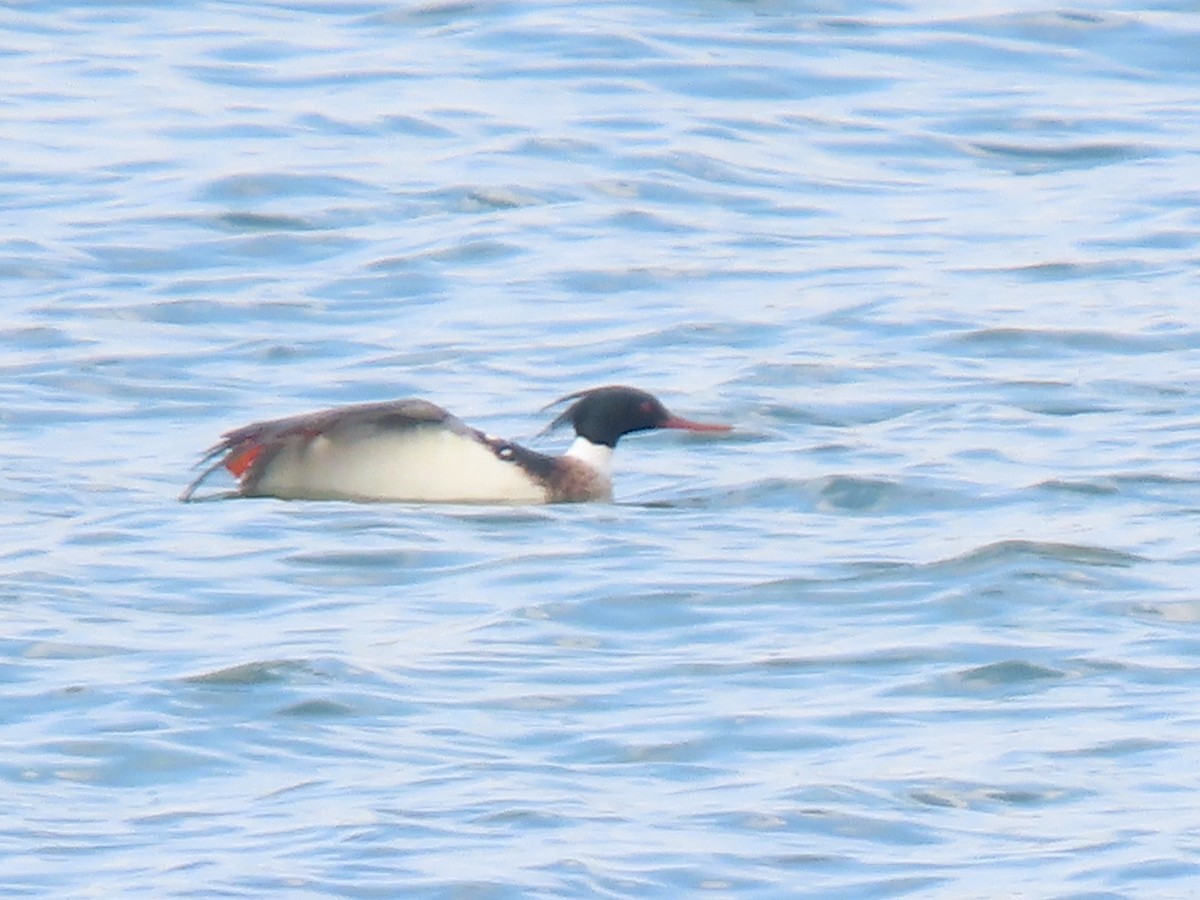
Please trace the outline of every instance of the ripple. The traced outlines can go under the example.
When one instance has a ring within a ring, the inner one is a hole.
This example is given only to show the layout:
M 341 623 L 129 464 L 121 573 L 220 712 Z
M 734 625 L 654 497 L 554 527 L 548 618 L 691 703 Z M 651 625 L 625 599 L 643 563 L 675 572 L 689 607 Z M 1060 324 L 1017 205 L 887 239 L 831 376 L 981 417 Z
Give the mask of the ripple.
M 173 4 L 21 6 L 9 12 L 1 199 L 20 227 L 0 245 L 7 290 L 0 414 L 6 456 L 0 572 L 3 783 L 13 811 L 2 833 L 6 887 L 33 896 L 120 895 L 152 873 L 157 894 L 468 895 L 972 895 L 1190 893 L 1198 636 L 1195 264 L 1198 33 L 1184 10 L 977 10 L 854 3 L 802 12 L 786 4 L 445 3 L 205 8 L 204 22 Z M 574 388 L 617 381 L 653 388 L 684 415 L 715 408 L 739 430 L 722 441 L 647 435 L 621 443 L 617 503 L 520 509 L 255 502 L 176 504 L 193 453 L 230 424 L 358 400 L 425 395 L 504 435 L 536 432 L 539 405 Z
M 201 194 L 202 200 L 241 204 L 273 199 L 312 197 L 346 197 L 359 195 L 370 190 L 370 186 L 366 183 L 342 176 L 318 176 L 263 172 L 231 175 L 212 182 Z
M 1049 172 L 1072 168 L 1090 168 L 1132 160 L 1147 159 L 1157 154 L 1153 149 L 1144 145 L 1094 143 L 1074 144 L 1020 144 L 989 141 L 975 141 L 970 146 L 981 156 L 1010 162 L 1016 172 L 1027 174 L 1034 172 Z
M 910 789 L 909 795 L 914 802 L 941 808 L 966 809 L 985 811 L 1011 807 L 1017 810 L 1062 806 L 1085 798 L 1092 792 L 1066 789 L 1059 786 L 1048 784 L 1035 785 L 1029 784 L 998 786 L 979 783 L 944 781 Z
M 218 216 L 216 220 L 218 224 L 232 231 L 241 232 L 284 231 L 306 231 L 314 229 L 315 225 L 301 218 L 279 215 L 248 213 L 226 213 Z
M 893 515 L 907 511 L 971 507 L 981 506 L 981 500 L 969 494 L 916 479 L 909 481 L 846 475 L 831 475 L 814 478 L 766 478 L 744 486 L 720 489 L 711 488 L 689 491 L 679 498 L 655 501 L 646 505 L 657 507 L 732 509 L 754 508 L 775 509 L 799 509 L 848 514 Z
M 1054 755 L 1065 756 L 1102 757 L 1112 757 L 1121 758 L 1168 749 L 1172 746 L 1169 742 L 1148 738 L 1134 738 L 1100 742 L 1086 747 L 1062 751 Z
M 971 668 L 960 672 L 957 676 L 965 686 L 998 687 L 1011 687 L 1027 685 L 1050 680 L 1056 680 L 1066 677 L 1066 672 L 1020 660 L 1007 660 Z
M 969 347 L 975 352 L 983 350 L 1008 355 L 1042 354 L 1053 350 L 1058 351 L 1091 353 L 1095 352 L 1141 354 L 1160 352 L 1170 346 L 1174 341 L 1160 337 L 1124 334 L 1087 330 L 1059 329 L 1031 329 L 1011 327 L 981 329 L 960 334 L 954 338 L 954 343 Z
M 970 568 L 1030 559 L 1095 566 L 1127 568 L 1143 561 L 1142 557 L 1122 551 L 1102 547 L 1055 542 L 1045 542 L 1022 540 L 1004 540 L 981 546 L 962 555 L 930 564 L 939 567 Z
M 296 676 L 309 674 L 312 670 L 307 662 L 300 660 L 271 660 L 239 664 L 200 674 L 186 677 L 185 681 L 193 684 L 217 686 L 242 686 L 271 684 L 289 681 Z

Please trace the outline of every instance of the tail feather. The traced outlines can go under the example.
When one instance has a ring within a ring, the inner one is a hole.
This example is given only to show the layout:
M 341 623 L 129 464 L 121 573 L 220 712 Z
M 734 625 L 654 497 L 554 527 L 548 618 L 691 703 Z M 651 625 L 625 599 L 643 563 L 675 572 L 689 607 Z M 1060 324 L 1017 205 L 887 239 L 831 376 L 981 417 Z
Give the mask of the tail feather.
M 259 456 L 262 450 L 262 445 L 253 444 L 245 450 L 236 454 L 232 453 L 233 447 L 229 440 L 224 440 L 206 450 L 196 465 L 204 467 L 200 474 L 183 490 L 178 499 L 183 502 L 189 502 L 193 500 L 196 491 L 214 472 L 223 467 L 227 468 L 234 476 L 240 479 Z

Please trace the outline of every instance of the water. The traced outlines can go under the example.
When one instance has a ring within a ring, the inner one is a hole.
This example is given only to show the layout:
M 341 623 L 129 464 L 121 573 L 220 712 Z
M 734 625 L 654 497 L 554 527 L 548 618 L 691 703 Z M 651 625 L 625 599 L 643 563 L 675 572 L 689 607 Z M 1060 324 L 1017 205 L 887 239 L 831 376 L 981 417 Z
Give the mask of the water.
M 763 3 L 12 5 L 3 14 L 0 252 L 3 479 L 0 876 L 7 896 L 1189 897 L 1200 869 L 1197 655 L 1200 651 L 1197 288 L 1200 36 L 1190 4 Z M 246 501 L 178 505 L 196 455 L 228 427 L 340 403 L 423 395 L 489 431 L 559 450 L 538 408 L 565 392 L 616 381 L 652 389 L 678 414 L 737 425 L 731 437 L 635 436 L 619 448 L 616 504 L 526 509 Z

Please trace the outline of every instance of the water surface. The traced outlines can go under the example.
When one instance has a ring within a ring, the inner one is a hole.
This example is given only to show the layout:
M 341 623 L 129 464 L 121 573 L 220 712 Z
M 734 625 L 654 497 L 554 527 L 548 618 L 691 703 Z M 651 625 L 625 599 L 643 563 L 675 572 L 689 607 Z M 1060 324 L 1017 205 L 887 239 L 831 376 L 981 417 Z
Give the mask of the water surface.
M 764 2 L 103 5 L 54 3 L 8 9 L 3 20 L 0 292 L 2 575 L 0 879 L 11 896 L 294 896 L 1185 897 L 1200 873 L 1197 744 L 1200 632 L 1197 267 L 1200 34 L 1187 4 L 821 4 Z M 197 454 L 231 426 L 341 403 L 423 395 L 487 430 L 556 451 L 567 436 L 537 436 L 557 395 L 612 381 L 652 389 L 678 414 L 737 425 L 729 438 L 645 435 L 621 443 L 615 504 L 527 509 L 253 501 L 177 504 Z

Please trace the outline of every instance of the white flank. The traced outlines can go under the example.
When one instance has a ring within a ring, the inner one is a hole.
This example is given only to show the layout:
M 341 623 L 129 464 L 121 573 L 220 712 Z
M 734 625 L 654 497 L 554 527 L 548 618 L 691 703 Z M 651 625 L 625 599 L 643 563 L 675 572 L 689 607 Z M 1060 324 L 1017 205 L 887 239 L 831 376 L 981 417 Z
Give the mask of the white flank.
M 323 436 L 286 446 L 272 459 L 253 493 L 291 499 L 334 499 L 448 502 L 545 503 L 548 493 L 516 464 L 498 459 L 490 449 L 470 438 L 436 427 L 419 427 L 390 434 L 355 435 L 352 440 L 338 440 Z

